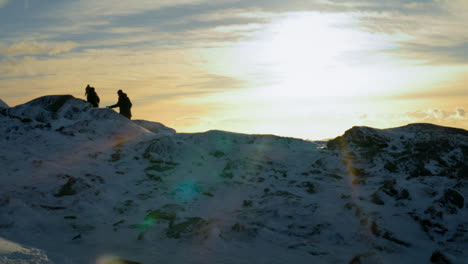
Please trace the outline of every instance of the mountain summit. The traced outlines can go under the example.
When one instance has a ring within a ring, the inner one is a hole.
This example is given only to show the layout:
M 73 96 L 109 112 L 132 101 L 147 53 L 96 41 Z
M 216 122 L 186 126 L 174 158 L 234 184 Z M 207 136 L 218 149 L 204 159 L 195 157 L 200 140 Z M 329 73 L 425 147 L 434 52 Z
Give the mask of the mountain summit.
M 468 131 L 429 124 L 411 124 L 400 128 L 382 129 L 354 126 L 343 135 L 324 143 L 267 135 L 250 135 L 219 131 L 200 133 L 180 133 L 159 123 L 140 120 L 128 120 L 112 110 L 92 108 L 87 102 L 68 95 L 42 97 L 15 107 L 0 107 L 0 162 L 0 263 L 80 264 L 89 263 L 314 263 L 466 263 L 468 243 L 467 201 L 468 187 Z

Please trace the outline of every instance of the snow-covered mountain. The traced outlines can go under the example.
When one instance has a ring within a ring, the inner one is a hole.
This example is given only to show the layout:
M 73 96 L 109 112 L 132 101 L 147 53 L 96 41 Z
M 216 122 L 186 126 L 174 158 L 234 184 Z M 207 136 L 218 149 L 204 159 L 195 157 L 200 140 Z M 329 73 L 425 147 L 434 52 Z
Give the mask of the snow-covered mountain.
M 95 109 L 84 101 L 67 95 L 41 97 L 21 106 L 0 108 L 0 263 L 82 264 L 141 263 L 385 263 L 468 263 L 468 212 L 466 199 L 468 194 L 468 131 L 426 124 L 413 124 L 403 127 L 383 130 L 366 127 L 353 127 L 342 136 L 326 142 L 313 142 L 270 135 L 249 135 L 218 131 L 188 134 L 179 133 L 158 123 L 140 120 L 131 121 L 108 109 Z

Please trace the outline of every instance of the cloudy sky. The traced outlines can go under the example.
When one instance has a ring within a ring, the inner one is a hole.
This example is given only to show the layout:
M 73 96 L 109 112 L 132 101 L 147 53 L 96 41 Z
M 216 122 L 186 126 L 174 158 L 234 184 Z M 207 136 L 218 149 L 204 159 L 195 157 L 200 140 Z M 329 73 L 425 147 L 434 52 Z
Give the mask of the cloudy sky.
M 70 94 L 83 99 L 86 84 L 94 85 L 101 99 L 101 107 L 117 102 L 117 89 L 123 89 L 132 100 L 134 118 L 160 122 L 181 132 L 196 132 L 216 129 L 247 133 L 273 134 L 311 139 L 335 137 L 356 124 L 382 128 L 398 126 L 414 122 L 428 122 L 468 129 L 468 1 L 462 0 L 160 0 L 140 0 L 124 1 L 102 0 L 0 0 L 0 98 L 12 107 L 40 96 L 52 94 Z

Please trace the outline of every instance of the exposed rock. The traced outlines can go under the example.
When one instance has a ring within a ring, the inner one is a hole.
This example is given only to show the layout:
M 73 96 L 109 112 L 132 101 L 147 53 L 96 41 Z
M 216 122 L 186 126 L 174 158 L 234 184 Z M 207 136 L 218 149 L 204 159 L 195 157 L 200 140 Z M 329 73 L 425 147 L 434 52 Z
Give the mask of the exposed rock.
M 440 264 L 452 264 L 452 262 L 441 252 L 437 250 L 433 252 L 430 258 L 431 263 Z
M 153 140 L 146 149 L 144 153 L 144 158 L 148 159 L 151 161 L 157 162 L 158 161 L 173 160 L 178 153 L 180 148 L 175 141 L 172 136 L 164 136 Z
M 169 238 L 181 238 L 182 236 L 186 236 L 201 235 L 206 238 L 207 234 L 208 236 L 207 230 L 203 229 L 209 224 L 205 219 L 198 217 L 189 217 L 184 221 L 170 226 L 166 232 L 166 236 Z
M 442 200 L 441 198 L 441 203 L 445 205 L 445 206 L 449 208 L 450 212 L 456 212 L 456 208 L 461 209 L 464 207 L 465 199 L 464 201 L 464 196 L 455 190 L 451 189 L 447 189 L 444 194 Z
M 354 127 L 346 131 L 344 135 L 331 140 L 327 143 L 327 147 L 333 149 L 345 149 L 352 146 L 357 147 L 363 149 L 367 151 L 379 151 L 389 146 L 388 145 L 389 139 L 381 134 L 375 129 L 368 127 Z
M 374 192 L 371 196 L 371 202 L 373 202 L 375 204 L 380 205 L 384 205 L 385 203 L 381 198 L 377 192 Z
M 85 183 L 84 179 L 78 178 L 77 178 L 67 175 L 64 176 L 67 178 L 67 182 L 63 185 L 61 187 L 58 191 L 58 192 L 54 194 L 55 197 L 59 197 L 68 196 L 74 195 L 83 190 L 91 187 L 89 184 Z

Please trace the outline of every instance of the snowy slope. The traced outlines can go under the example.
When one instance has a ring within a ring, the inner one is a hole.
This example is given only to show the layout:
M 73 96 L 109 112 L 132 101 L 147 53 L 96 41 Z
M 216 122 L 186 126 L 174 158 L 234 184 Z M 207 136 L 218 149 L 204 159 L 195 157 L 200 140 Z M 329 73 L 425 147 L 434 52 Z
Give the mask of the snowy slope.
M 37 249 L 25 247 L 16 243 L 0 238 L 0 263 L 7 264 L 30 263 L 42 264 L 46 264 L 51 263 L 50 261 L 43 251 Z
M 9 107 L 4 101 L 0 99 L 0 108 L 8 108 Z
M 4 102 L 2 101 L 4 100 L 0 99 L 0 108 L 8 108 L 9 106 Z
M 399 128 L 382 130 L 357 126 L 325 144 L 269 135 L 249 135 L 218 131 L 183 135 L 158 123 L 141 120 L 130 121 L 109 109 L 95 109 L 85 102 L 70 96 L 45 96 L 20 106 L 0 110 L 0 130 L 3 136 L 0 141 L 0 237 L 36 250 L 44 263 L 268 263 L 441 263 L 467 263 L 468 229 L 466 197 L 468 193 L 468 131 L 425 124 L 415 124 Z M 11 263 L 13 254 L 0 251 L 0 263 Z

